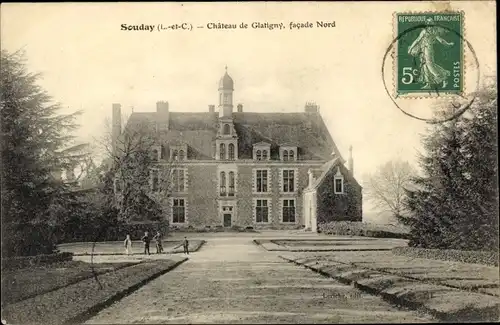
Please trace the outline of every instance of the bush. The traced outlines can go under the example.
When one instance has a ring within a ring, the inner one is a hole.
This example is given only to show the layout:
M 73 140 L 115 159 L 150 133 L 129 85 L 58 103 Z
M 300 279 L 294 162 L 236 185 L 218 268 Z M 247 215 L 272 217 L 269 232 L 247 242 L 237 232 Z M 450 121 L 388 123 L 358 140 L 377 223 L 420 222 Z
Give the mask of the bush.
M 17 224 L 2 224 L 2 257 L 25 256 L 32 256 L 42 254 L 53 254 L 56 250 L 57 238 L 55 232 L 56 228 L 45 223 L 19 223 Z
M 497 266 L 499 265 L 499 256 L 498 252 L 486 251 L 469 251 L 446 249 L 430 249 L 410 247 L 397 247 L 392 250 L 394 254 L 418 258 L 422 258 L 452 261 L 467 263 L 473 263 Z

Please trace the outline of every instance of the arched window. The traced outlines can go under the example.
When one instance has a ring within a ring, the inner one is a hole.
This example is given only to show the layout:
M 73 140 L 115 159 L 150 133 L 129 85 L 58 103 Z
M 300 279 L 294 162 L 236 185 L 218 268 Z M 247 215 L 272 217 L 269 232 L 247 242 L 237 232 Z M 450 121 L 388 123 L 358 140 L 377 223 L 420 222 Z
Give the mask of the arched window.
M 291 150 L 289 152 L 289 160 L 292 161 L 294 160 L 294 152 L 295 151 Z
M 229 124 L 225 124 L 223 130 L 223 134 L 227 135 L 230 134 L 230 128 Z
M 262 158 L 262 154 L 260 150 L 257 150 L 256 154 L 256 158 L 257 160 L 261 160 Z
M 220 159 L 223 160 L 225 159 L 226 154 L 225 150 L 226 151 L 225 145 L 226 144 L 222 143 L 220 145 Z
M 154 149 L 152 151 L 151 157 L 153 161 L 158 161 L 158 150 Z
M 225 196 L 226 194 L 226 175 L 224 171 L 223 170 L 220 174 L 220 194 L 221 196 Z
M 228 145 L 228 150 L 229 160 L 234 160 L 235 158 L 235 150 L 234 143 L 233 145 L 232 143 Z
M 286 150 L 285 150 L 283 152 L 283 161 L 288 161 L 289 157 L 288 155 L 288 151 Z
M 267 160 L 268 159 L 267 156 L 267 150 L 263 150 L 262 155 L 262 160 Z
M 234 196 L 235 190 L 235 181 L 234 172 L 230 171 L 232 172 L 229 172 L 229 196 Z
M 179 160 L 182 160 L 180 161 L 184 160 L 185 157 L 184 150 L 180 150 L 179 153 Z
M 178 152 L 179 151 L 175 150 L 172 152 L 172 156 L 173 160 L 178 160 Z

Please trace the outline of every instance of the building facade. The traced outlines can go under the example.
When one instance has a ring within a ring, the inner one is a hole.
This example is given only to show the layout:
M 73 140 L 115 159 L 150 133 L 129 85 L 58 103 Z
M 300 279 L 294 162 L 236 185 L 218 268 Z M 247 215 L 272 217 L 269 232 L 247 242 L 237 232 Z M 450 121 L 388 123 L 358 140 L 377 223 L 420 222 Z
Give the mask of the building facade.
M 348 191 L 336 191 L 325 182 L 312 184 L 311 173 L 328 174 L 331 168 L 326 171 L 325 166 L 333 162 L 346 177 L 356 183 L 352 175 L 352 156 L 350 170 L 343 166 L 344 162 L 321 116 L 317 104 L 307 103 L 303 112 L 289 113 L 263 113 L 245 112 L 241 104 L 233 109 L 234 83 L 227 71 L 220 80 L 218 90 L 218 109 L 209 104 L 207 112 L 171 112 L 168 102 L 158 102 L 156 112 L 147 113 L 137 112 L 130 116 L 127 126 L 143 123 L 151 126 L 150 131 L 156 140 L 153 152 L 156 162 L 150 176 L 151 194 L 164 198 L 165 217 L 173 228 L 192 228 L 241 227 L 287 229 L 307 228 L 316 229 L 312 225 L 311 208 L 305 205 L 305 195 L 313 189 L 331 190 L 334 198 L 348 202 L 353 206 L 338 213 L 340 219 L 360 220 L 361 201 L 357 196 L 345 201 Z M 121 104 L 113 104 L 113 140 L 121 135 Z M 172 169 L 169 178 L 172 185 L 167 193 L 162 193 L 157 186 L 159 176 L 164 168 Z M 337 209 L 319 209 L 317 213 L 336 213 Z M 331 214 L 327 220 L 335 220 L 336 216 Z

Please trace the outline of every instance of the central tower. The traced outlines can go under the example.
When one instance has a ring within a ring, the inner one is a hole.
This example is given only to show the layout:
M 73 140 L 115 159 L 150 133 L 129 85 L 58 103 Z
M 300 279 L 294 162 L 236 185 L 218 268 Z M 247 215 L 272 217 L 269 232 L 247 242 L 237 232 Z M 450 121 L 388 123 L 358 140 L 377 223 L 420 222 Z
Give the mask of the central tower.
M 233 101 L 234 83 L 232 79 L 228 74 L 227 69 L 227 65 L 225 68 L 225 73 L 219 82 L 219 89 L 218 87 L 219 95 L 219 118 L 232 118 L 233 105 Z

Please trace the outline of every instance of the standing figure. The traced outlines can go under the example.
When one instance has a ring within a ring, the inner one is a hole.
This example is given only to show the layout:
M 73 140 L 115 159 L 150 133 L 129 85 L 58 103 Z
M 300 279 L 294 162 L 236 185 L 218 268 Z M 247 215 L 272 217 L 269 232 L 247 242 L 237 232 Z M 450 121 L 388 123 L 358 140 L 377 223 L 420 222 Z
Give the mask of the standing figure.
M 127 234 L 126 238 L 124 242 L 125 250 L 126 250 L 126 254 L 128 255 L 132 254 L 132 242 L 130 237 L 131 236 Z
M 183 246 L 184 250 L 184 254 L 190 255 L 189 254 L 189 240 L 188 242 L 187 237 L 184 237 Z
M 435 53 L 434 48 L 436 41 L 446 46 L 452 46 L 454 42 L 448 42 L 439 35 L 445 31 L 442 27 L 432 26 L 433 21 L 430 17 L 426 21 L 427 26 L 423 28 L 419 35 L 411 45 L 409 46 L 408 51 L 409 54 L 420 59 L 420 73 L 418 77 L 418 82 L 425 84 L 421 89 L 430 89 L 432 85 L 444 84 L 447 79 L 451 74 L 451 72 L 442 67 L 435 62 Z
M 163 252 L 162 243 L 162 236 L 159 230 L 155 236 L 154 235 L 154 239 L 156 242 L 156 253 L 159 254 Z
M 147 251 L 148 256 L 149 254 L 150 256 L 150 244 L 151 238 L 149 237 L 149 233 L 146 231 L 144 236 L 140 239 L 143 241 L 144 245 L 144 253 L 145 255 Z

